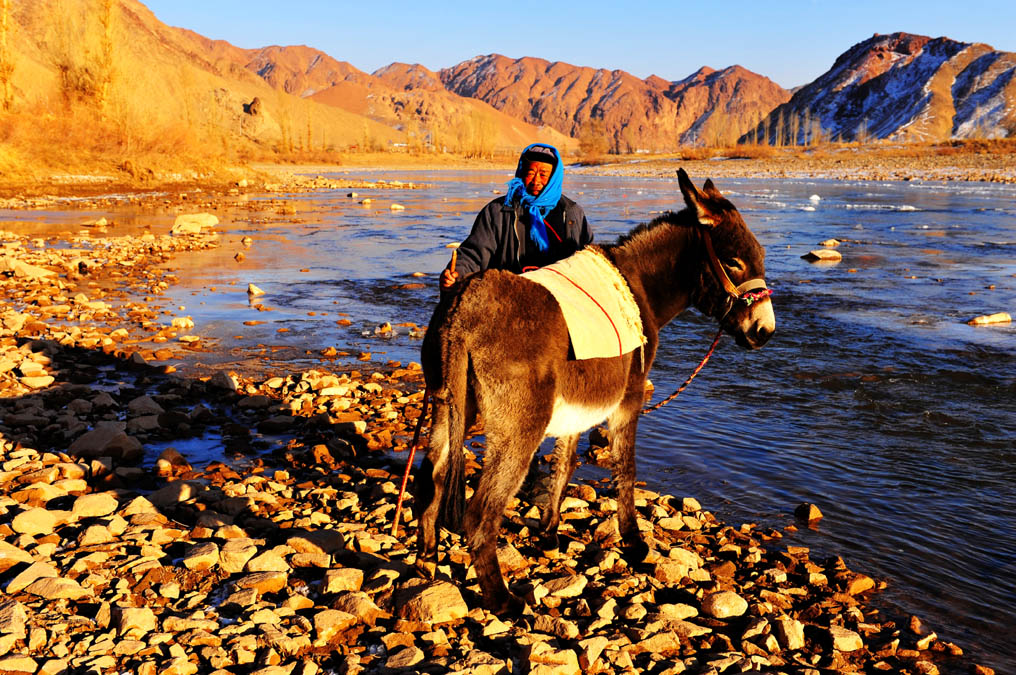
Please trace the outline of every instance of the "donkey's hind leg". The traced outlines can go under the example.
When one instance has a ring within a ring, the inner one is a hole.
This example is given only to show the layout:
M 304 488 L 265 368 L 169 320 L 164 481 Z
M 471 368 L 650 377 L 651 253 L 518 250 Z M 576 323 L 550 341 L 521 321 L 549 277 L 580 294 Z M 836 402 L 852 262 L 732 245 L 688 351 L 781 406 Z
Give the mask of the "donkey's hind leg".
M 436 568 L 438 532 L 438 518 L 445 488 L 445 479 L 448 468 L 450 449 L 448 441 L 448 410 L 446 405 L 439 405 L 435 403 L 430 442 L 426 457 L 422 461 L 414 485 L 414 506 L 418 510 L 417 553 L 416 567 L 427 576 L 433 576 Z
M 498 535 L 507 503 L 518 491 L 542 437 L 542 427 L 537 430 L 531 422 L 521 429 L 496 424 L 494 419 L 487 429 L 488 447 L 480 480 L 467 508 L 464 525 L 472 561 L 487 609 L 500 616 L 516 616 L 525 608 L 525 602 L 508 591 L 502 575 L 497 556 Z
M 559 545 L 558 538 L 558 528 L 560 520 L 560 508 L 566 486 L 577 466 L 577 447 L 579 439 L 579 433 L 557 439 L 554 448 L 552 458 L 552 467 L 547 497 L 547 503 L 543 510 L 540 526 L 540 547 L 548 553 L 557 551 Z
M 617 495 L 618 526 L 625 558 L 631 562 L 641 562 L 648 556 L 649 548 L 639 533 L 634 498 L 634 486 L 636 473 L 635 456 L 635 441 L 640 404 L 637 400 L 633 411 L 630 406 L 624 406 L 612 415 L 608 422 L 612 456 L 612 472 Z
M 475 421 L 475 404 L 467 398 L 463 419 L 460 419 L 456 409 L 445 402 L 435 401 L 430 443 L 426 458 L 422 462 L 415 485 L 415 507 L 418 511 L 417 568 L 427 576 L 433 576 L 436 569 L 438 536 L 441 525 L 456 531 L 461 530 L 465 495 L 465 463 L 461 447 L 465 429 Z

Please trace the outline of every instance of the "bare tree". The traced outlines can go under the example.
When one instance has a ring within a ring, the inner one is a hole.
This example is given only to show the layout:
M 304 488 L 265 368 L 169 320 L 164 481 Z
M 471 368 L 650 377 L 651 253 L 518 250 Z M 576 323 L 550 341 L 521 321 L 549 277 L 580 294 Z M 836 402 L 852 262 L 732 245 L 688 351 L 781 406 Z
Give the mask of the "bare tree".
M 11 81 L 14 69 L 13 57 L 9 46 L 10 40 L 10 0 L 0 0 L 0 107 L 6 111 L 10 110 L 12 105 L 12 92 Z

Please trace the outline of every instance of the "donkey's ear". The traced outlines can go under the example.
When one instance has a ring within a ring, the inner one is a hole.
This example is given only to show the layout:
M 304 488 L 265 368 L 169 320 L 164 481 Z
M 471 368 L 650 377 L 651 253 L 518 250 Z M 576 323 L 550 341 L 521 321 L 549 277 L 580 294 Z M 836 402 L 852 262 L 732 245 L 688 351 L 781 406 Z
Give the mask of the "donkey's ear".
M 713 199 L 724 199 L 723 195 L 720 192 L 713 183 L 711 179 L 707 179 L 703 187 L 703 193 L 709 197 Z
M 682 168 L 677 171 L 679 186 L 687 206 L 695 211 L 699 223 L 704 226 L 710 227 L 716 224 L 717 219 L 711 211 L 705 204 L 705 195 L 697 189 L 688 176 L 686 172 Z

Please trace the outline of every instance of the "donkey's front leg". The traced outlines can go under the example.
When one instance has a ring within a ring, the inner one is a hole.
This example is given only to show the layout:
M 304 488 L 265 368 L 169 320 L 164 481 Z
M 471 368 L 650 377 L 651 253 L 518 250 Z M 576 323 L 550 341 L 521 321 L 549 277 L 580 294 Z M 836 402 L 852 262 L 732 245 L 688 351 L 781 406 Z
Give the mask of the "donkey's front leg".
M 610 441 L 613 460 L 612 473 L 617 493 L 618 525 L 625 557 L 630 562 L 641 562 L 648 556 L 649 548 L 639 533 L 634 498 L 634 485 L 636 472 L 635 457 L 635 441 L 640 405 L 633 407 L 623 406 L 608 419 Z
M 547 503 L 543 511 L 540 526 L 540 536 L 539 545 L 547 553 L 556 552 L 559 546 L 558 535 L 558 528 L 560 520 L 560 509 L 565 487 L 576 469 L 577 446 L 579 439 L 579 434 L 558 438 L 553 449 L 551 479 L 548 488 Z

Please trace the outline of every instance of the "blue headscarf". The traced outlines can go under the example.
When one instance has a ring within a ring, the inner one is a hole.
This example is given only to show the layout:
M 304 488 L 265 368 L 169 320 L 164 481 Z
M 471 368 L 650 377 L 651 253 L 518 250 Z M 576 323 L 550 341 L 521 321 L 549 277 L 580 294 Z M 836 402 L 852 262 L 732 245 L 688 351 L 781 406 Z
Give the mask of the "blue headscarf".
M 505 202 L 514 206 L 521 205 L 529 214 L 530 225 L 529 234 L 541 252 L 549 248 L 545 218 L 561 199 L 563 179 L 563 164 L 558 150 L 552 146 L 540 143 L 535 143 L 526 147 L 521 153 L 515 177 L 509 182 Z M 538 196 L 534 196 L 528 193 L 522 180 L 527 162 L 534 160 L 554 164 L 554 169 L 547 183 Z M 527 153 L 534 148 L 539 149 L 527 158 Z M 548 150 L 553 152 L 553 161 L 546 151 Z

